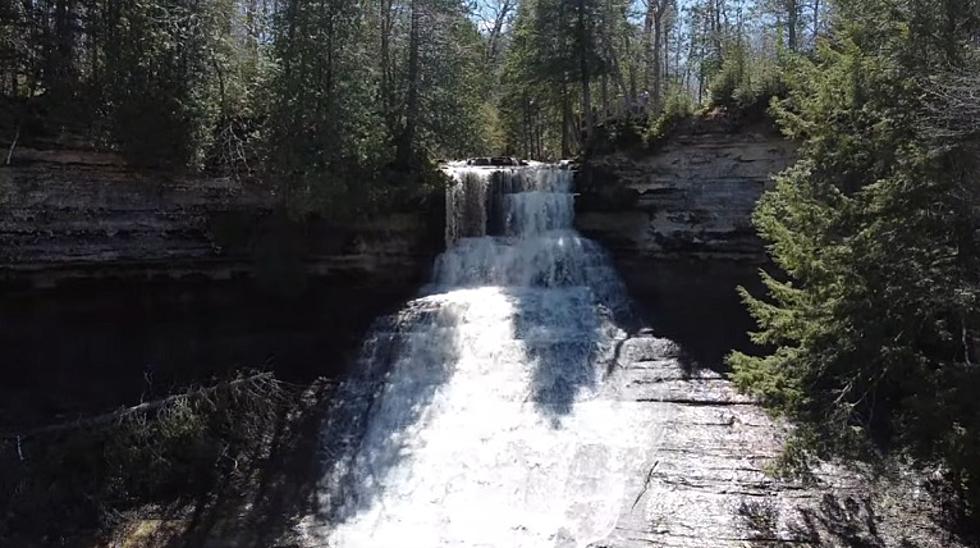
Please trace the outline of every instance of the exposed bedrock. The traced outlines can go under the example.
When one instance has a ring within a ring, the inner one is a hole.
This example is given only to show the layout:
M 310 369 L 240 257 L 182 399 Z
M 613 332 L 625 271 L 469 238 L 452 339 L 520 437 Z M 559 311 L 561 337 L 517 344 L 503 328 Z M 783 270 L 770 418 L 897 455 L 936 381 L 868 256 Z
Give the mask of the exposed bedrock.
M 608 397 L 618 400 L 637 421 L 636 457 L 619 519 L 607 538 L 591 546 L 625 548 L 653 546 L 683 547 L 760 546 L 960 546 L 943 528 L 939 504 L 928 494 L 923 476 L 907 471 L 877 477 L 864 468 L 851 468 L 829 462 L 818 466 L 809 482 L 775 478 L 767 469 L 780 450 L 788 429 L 768 416 L 752 400 L 734 390 L 730 382 L 714 371 L 692 368 L 681 359 L 681 349 L 672 341 L 642 334 L 623 342 L 616 368 L 607 382 Z
M 584 165 L 579 177 L 576 224 L 582 232 L 600 241 L 621 259 L 636 262 L 651 259 L 690 257 L 760 261 L 764 259 L 764 249 L 751 223 L 752 210 L 774 174 L 792 164 L 795 147 L 764 125 L 736 128 L 718 126 L 682 129 L 653 151 L 619 151 L 592 157 Z
M 64 150 L 33 150 L 19 147 L 12 166 L 0 167 L 0 358 L 12 373 L 0 392 L 0 427 L 50 422 L 152 398 L 175 388 L 241 367 L 268 367 L 289 380 L 341 374 L 371 321 L 409 298 L 427 277 L 433 259 L 444 243 L 441 211 L 414 211 L 343 223 L 312 219 L 299 223 L 275 213 L 275 196 L 264 188 L 229 179 L 178 177 L 135 172 L 113 154 Z
M 356 285 L 416 285 L 425 279 L 431 260 L 441 245 L 441 223 L 430 223 L 441 216 L 436 212 L 417 211 L 343 223 L 312 219 L 300 224 L 283 221 L 274 213 L 276 199 L 269 190 L 226 178 L 186 178 L 139 173 L 128 168 L 114 155 L 104 153 L 18 149 L 15 166 L 0 168 L 0 281 L 39 286 L 54 285 L 65 279 L 122 278 L 147 279 L 225 279 L 275 273 L 296 265 L 310 274 Z

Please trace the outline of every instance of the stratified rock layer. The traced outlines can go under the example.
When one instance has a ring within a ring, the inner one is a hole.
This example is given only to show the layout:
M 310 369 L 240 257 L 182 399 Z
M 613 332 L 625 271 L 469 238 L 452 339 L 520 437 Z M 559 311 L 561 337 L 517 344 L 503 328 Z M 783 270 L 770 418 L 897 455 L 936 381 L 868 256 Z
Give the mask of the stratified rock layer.
M 607 381 L 607 395 L 632 406 L 633 412 L 646 418 L 635 449 L 645 455 L 641 469 L 630 475 L 632 482 L 617 525 L 606 539 L 592 546 L 624 548 L 655 546 L 683 547 L 764 546 L 959 546 L 937 522 L 938 505 L 923 486 L 921 475 L 897 472 L 884 479 L 863 471 L 825 463 L 813 471 L 812 483 L 776 479 L 766 470 L 779 452 L 788 429 L 765 414 L 757 404 L 734 390 L 730 382 L 711 370 L 692 368 L 683 362 L 681 349 L 668 340 L 646 335 L 624 341 L 616 369 Z
M 0 279 L 28 280 L 41 286 L 65 278 L 133 277 L 138 278 L 179 278 L 188 276 L 218 279 L 252 275 L 264 260 L 296 260 L 312 274 L 340 277 L 351 283 L 392 283 L 416 286 L 424 277 L 432 258 L 440 245 L 439 227 L 433 232 L 429 225 L 430 212 L 394 214 L 378 219 L 344 223 L 312 222 L 299 227 L 279 222 L 273 213 L 277 199 L 268 189 L 226 178 L 186 178 L 149 174 L 132 170 L 113 154 L 88 152 L 18 149 L 14 166 L 0 168 Z
M 579 186 L 581 194 L 577 204 L 576 225 L 582 232 L 602 242 L 617 256 L 635 260 L 671 257 L 700 257 L 758 261 L 764 257 L 763 247 L 751 223 L 751 214 L 758 199 L 771 182 L 771 177 L 789 165 L 794 157 L 794 147 L 769 128 L 758 126 L 734 128 L 728 126 L 681 130 L 652 152 L 620 151 L 590 158 L 584 167 Z

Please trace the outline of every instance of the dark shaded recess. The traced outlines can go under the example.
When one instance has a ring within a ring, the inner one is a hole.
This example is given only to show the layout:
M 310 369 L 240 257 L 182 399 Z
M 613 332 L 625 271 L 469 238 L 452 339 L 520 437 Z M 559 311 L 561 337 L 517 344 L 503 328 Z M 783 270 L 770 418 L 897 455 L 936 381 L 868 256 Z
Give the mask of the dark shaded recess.
M 0 293 L 0 356 L 6 373 L 0 391 L 0 429 L 20 428 L 74 418 L 161 397 L 178 388 L 245 367 L 272 369 L 280 379 L 301 383 L 319 376 L 337 377 L 347 368 L 373 318 L 391 310 L 415 292 L 415 286 L 384 285 L 374 286 L 340 283 L 328 278 L 309 278 L 303 291 L 289 297 L 269 291 L 253 280 L 156 282 L 80 281 L 50 289 Z
M 636 206 L 640 197 L 640 192 L 623 184 L 616 173 L 608 169 L 590 164 L 586 164 L 581 170 L 576 173 L 575 180 L 576 197 L 575 204 L 576 212 L 601 211 L 619 211 L 628 210 Z
M 673 340 L 681 346 L 685 365 L 725 372 L 729 370 L 723 359 L 732 349 L 754 354 L 763 350 L 749 341 L 748 332 L 755 330 L 756 325 L 746 310 L 736 290 L 738 286 L 746 287 L 754 295 L 762 295 L 763 289 L 758 272 L 761 266 L 731 261 L 682 260 L 640 260 L 625 258 L 616 258 L 617 266 L 641 315 L 657 336 Z
M 509 172 L 499 171 L 491 176 L 486 193 L 487 225 L 485 229 L 487 235 L 504 235 L 506 226 L 506 199 L 507 195 L 528 191 L 527 184 L 521 177 Z

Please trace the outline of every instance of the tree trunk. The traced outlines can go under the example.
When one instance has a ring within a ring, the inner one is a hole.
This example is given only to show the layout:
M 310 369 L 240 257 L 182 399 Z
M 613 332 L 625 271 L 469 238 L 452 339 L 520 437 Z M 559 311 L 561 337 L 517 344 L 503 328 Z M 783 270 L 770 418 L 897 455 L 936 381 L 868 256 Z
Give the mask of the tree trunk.
M 569 99 L 569 94 L 567 81 L 567 77 L 563 79 L 561 93 L 561 106 L 562 116 L 561 139 L 561 154 L 562 158 L 569 158 L 571 155 L 571 151 L 569 131 L 571 122 L 571 105 Z
M 819 35 L 820 27 L 820 10 L 821 4 L 820 0 L 814 0 L 813 9 L 813 33 L 814 47 L 816 46 L 816 42 Z
M 41 436 L 57 434 L 69 431 L 84 429 L 89 430 L 96 428 L 113 425 L 130 416 L 157 411 L 182 399 L 200 397 L 205 397 L 220 390 L 237 389 L 244 386 L 265 383 L 279 385 L 272 373 L 264 372 L 246 377 L 220 383 L 213 386 L 193 389 L 186 392 L 172 395 L 156 401 L 144 402 L 134 406 L 121 408 L 108 413 L 37 428 L 19 434 L 4 433 L 0 435 L 0 439 L 18 439 L 25 440 Z
M 419 106 L 419 60 L 420 38 L 421 12 L 420 0 L 412 0 L 410 6 L 411 13 L 410 18 L 409 49 L 409 55 L 407 71 L 407 80 L 408 84 L 405 111 L 405 123 L 399 144 L 397 154 L 398 163 L 404 168 L 411 164 L 414 153 L 415 139 Z
M 670 78 L 670 67 L 671 69 L 670 60 L 670 25 L 665 24 L 663 30 L 663 79 L 665 83 L 663 87 L 665 90 L 667 87 L 666 82 L 669 82 Z
M 52 85 L 63 102 L 72 94 L 74 87 L 72 83 L 74 48 L 74 36 L 75 26 L 72 20 L 75 9 L 73 0 L 58 0 L 55 9 L 55 52 L 52 59 L 53 79 Z
M 380 46 L 379 60 L 380 64 L 380 83 L 381 105 L 384 118 L 388 126 L 389 131 L 394 132 L 397 126 L 393 112 L 392 88 L 390 60 L 391 5 L 391 0 L 380 0 L 379 4 Z
M 533 156 L 531 148 L 530 128 L 531 124 L 530 106 L 528 98 L 524 95 L 522 109 L 522 117 L 523 119 L 521 140 L 522 142 L 523 154 L 526 158 L 530 158 Z
M 666 0 L 656 0 L 657 6 L 654 16 L 653 33 L 653 48 L 652 55 L 653 61 L 652 72 L 652 85 L 650 89 L 650 94 L 651 110 L 656 113 L 660 111 L 661 107 L 662 85 L 662 53 L 663 15 Z
M 336 128 L 334 112 L 335 108 L 334 78 L 335 68 L 335 29 L 336 25 L 335 2 L 327 2 L 329 7 L 327 10 L 327 37 L 325 67 L 325 72 L 324 95 L 326 104 L 325 107 L 330 126 L 329 130 L 332 134 Z
M 504 0 L 499 9 L 494 21 L 494 24 L 487 39 L 488 46 L 487 51 L 487 59 L 491 64 L 496 62 L 499 48 L 500 37 L 503 31 L 504 25 L 510 12 L 513 7 L 513 3 L 509 0 Z
M 590 69 L 588 59 L 588 38 L 586 28 L 586 11 L 585 0 L 578 0 L 578 16 L 577 29 L 579 41 L 579 64 L 581 80 L 582 96 L 582 104 L 584 123 L 583 129 L 585 140 L 592 135 L 594 126 L 594 118 L 592 110 Z
M 643 68 L 644 66 L 642 85 L 643 89 L 649 92 L 652 85 L 652 66 L 654 61 L 652 58 L 652 44 L 655 4 L 659 0 L 647 0 L 647 8 L 644 19 L 644 23 L 641 37 Z
M 714 47 L 714 51 L 717 61 L 720 65 L 722 58 L 722 51 L 720 26 L 720 0 L 714 0 L 710 3 L 711 9 L 709 16 L 710 30 L 710 36 Z
M 799 19 L 799 5 L 797 0 L 785 0 L 786 2 L 787 15 L 788 45 L 789 49 L 794 52 L 798 50 L 798 43 L 797 30 Z
M 602 115 L 600 121 L 604 121 L 609 118 L 610 112 L 610 107 L 608 83 L 608 75 L 604 73 L 601 77 L 600 86 L 602 109 Z

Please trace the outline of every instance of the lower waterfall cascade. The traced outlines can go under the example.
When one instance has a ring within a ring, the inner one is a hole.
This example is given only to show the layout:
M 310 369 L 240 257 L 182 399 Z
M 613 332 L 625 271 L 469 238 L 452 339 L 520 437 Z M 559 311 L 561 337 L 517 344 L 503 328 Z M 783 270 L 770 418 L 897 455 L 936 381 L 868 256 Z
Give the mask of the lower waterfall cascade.
M 605 395 L 618 347 L 628 336 L 619 325 L 630 315 L 630 304 L 623 284 L 603 249 L 574 231 L 573 171 L 546 164 L 504 168 L 470 167 L 457 163 L 444 167 L 454 182 L 446 191 L 446 250 L 435 262 L 431 283 L 398 313 L 379 319 L 366 337 L 354 376 L 339 387 L 337 401 L 322 431 L 325 470 L 317 491 L 325 525 L 316 536 L 318 545 L 345 547 L 579 547 L 602 540 L 614 528 L 629 491 L 628 478 L 638 467 L 635 446 L 652 440 L 638 440 L 630 404 Z

